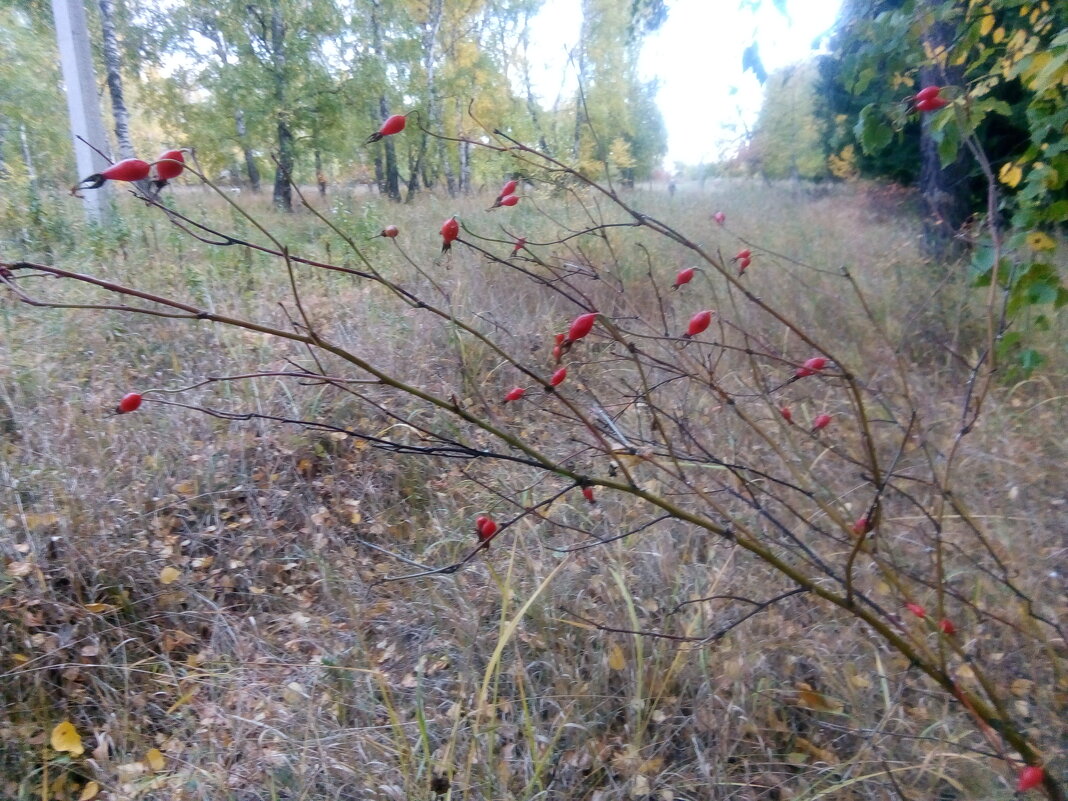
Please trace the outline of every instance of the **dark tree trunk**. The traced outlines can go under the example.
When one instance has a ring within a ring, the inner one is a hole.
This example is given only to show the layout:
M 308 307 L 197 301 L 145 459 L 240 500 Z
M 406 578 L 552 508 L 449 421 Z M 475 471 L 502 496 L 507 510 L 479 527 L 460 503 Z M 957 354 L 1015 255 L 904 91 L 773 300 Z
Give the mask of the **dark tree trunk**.
M 374 159 L 375 181 L 379 195 L 386 195 L 385 173 L 381 151 L 376 149 Z
M 392 137 L 385 137 L 382 141 L 385 152 L 385 185 L 386 195 L 395 202 L 401 202 L 400 183 L 395 148 Z M 385 119 L 390 115 L 386 99 L 383 95 L 379 100 L 381 118 Z
M 445 141 L 438 139 L 439 152 L 446 181 L 447 190 L 451 198 L 455 197 L 457 193 L 456 181 L 451 161 L 448 153 Z
M 920 151 L 921 162 L 920 187 L 925 206 L 923 252 L 933 258 L 943 258 L 955 256 L 962 247 L 955 235 L 969 215 L 967 172 L 965 153 L 961 151 L 954 162 L 943 167 L 938 152 L 936 143 L 931 135 L 932 117 L 926 114 L 921 117 Z M 961 85 L 963 78 L 962 67 L 930 65 L 920 70 L 921 85 Z M 924 44 L 932 50 L 948 47 L 952 42 L 956 32 L 953 25 L 941 22 L 932 25 L 924 34 Z
M 287 212 L 293 211 L 291 186 L 289 182 L 291 178 L 294 164 L 294 137 L 284 117 L 280 113 L 277 125 L 278 153 L 278 160 L 273 191 L 273 202 L 278 209 Z
M 235 115 L 236 131 L 243 154 L 247 175 L 252 193 L 259 193 L 261 180 L 259 170 L 253 153 L 247 142 L 247 132 L 243 110 L 238 110 Z
M 289 124 L 287 109 L 287 89 L 288 80 L 285 49 L 286 28 L 282 18 L 281 10 L 275 4 L 271 16 L 271 49 L 273 61 L 274 94 L 276 103 L 278 159 L 274 185 L 273 202 L 278 209 L 287 212 L 293 212 L 292 193 L 290 184 L 294 163 L 295 139 Z
M 102 45 L 107 83 L 111 100 L 114 129 L 121 159 L 133 158 L 135 153 L 129 131 L 129 115 L 125 102 L 121 74 L 121 57 L 115 29 L 112 0 L 99 0 L 102 35 Z
M 376 153 L 376 175 L 380 192 L 395 202 L 401 201 L 400 186 L 400 180 L 397 167 L 395 146 L 392 137 L 387 136 L 381 141 L 385 152 L 384 159 L 384 167 L 380 166 L 382 162 L 380 156 Z M 372 0 L 370 21 L 372 38 L 372 49 L 379 58 L 384 58 L 384 53 L 379 20 L 380 3 L 376 0 Z M 389 107 L 387 99 L 384 95 L 379 95 L 378 109 L 381 120 L 385 120 L 389 115 Z
M 326 198 L 327 188 L 327 182 L 322 162 L 322 156 L 320 148 L 316 146 L 314 151 L 314 155 L 316 178 L 319 193 L 322 198 Z

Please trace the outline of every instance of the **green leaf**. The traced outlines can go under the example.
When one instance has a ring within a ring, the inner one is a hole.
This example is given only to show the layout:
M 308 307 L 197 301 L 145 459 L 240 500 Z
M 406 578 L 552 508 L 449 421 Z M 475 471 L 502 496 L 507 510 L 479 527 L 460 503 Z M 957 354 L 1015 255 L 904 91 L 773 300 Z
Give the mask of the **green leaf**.
M 893 137 L 893 132 L 891 128 L 886 122 L 878 107 L 874 103 L 866 106 L 861 110 L 858 121 L 854 129 L 854 133 L 859 141 L 865 153 L 869 155 L 874 155 L 886 148 L 890 143 Z
M 938 139 L 937 143 L 937 147 L 941 165 L 944 168 L 953 163 L 956 159 L 960 144 L 960 135 L 959 128 L 955 121 L 951 121 L 944 126 Z
M 1012 349 L 1019 344 L 1022 339 L 1022 333 L 1014 331 L 1005 333 L 1001 338 L 997 346 L 1000 355 L 1004 356 L 1011 352 Z
M 1033 348 L 1028 348 L 1021 351 L 1018 358 L 1020 366 L 1026 371 L 1030 372 L 1043 364 L 1046 360 L 1045 356 Z

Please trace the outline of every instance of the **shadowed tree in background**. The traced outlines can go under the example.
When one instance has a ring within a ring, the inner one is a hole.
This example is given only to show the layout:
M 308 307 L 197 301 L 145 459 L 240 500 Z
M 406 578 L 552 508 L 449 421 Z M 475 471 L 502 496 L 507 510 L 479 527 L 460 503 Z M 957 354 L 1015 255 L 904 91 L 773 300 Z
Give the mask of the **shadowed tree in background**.
M 928 114 L 920 119 L 920 165 L 919 186 L 925 205 L 923 246 L 926 253 L 934 257 L 953 254 L 959 250 L 961 241 L 955 236 L 970 214 L 967 154 L 959 151 L 949 163 L 943 163 L 939 150 L 939 144 L 931 130 L 936 120 Z M 919 86 L 962 86 L 964 77 L 964 66 L 951 64 L 943 56 L 960 32 L 955 20 L 938 17 L 937 12 L 942 0 L 925 0 L 920 9 L 927 11 L 929 21 L 920 37 L 925 53 L 935 55 L 933 60 L 924 64 L 919 73 Z
M 313 120 L 323 122 L 321 96 L 334 88 L 334 69 L 340 66 L 324 56 L 341 37 L 341 16 L 331 0 L 312 0 L 304 4 L 291 0 L 268 0 L 260 5 L 231 0 L 199 0 L 179 5 L 164 16 L 163 50 L 187 55 L 192 63 L 177 70 L 161 92 L 173 114 L 163 124 L 186 133 L 206 155 L 214 152 L 219 160 L 226 152 L 223 142 L 230 140 L 239 145 L 251 183 L 259 180 L 253 152 L 258 146 L 271 150 L 277 162 L 273 194 L 277 208 L 292 211 L 292 196 L 287 177 L 295 172 L 303 136 L 320 142 L 330 131 L 314 129 Z M 213 43 L 210 51 L 204 52 L 199 36 Z M 231 161 L 209 164 L 214 170 L 228 167 Z M 222 119 L 235 122 L 220 128 Z
M 1068 6 L 1043 1 L 1029 5 L 1002 0 L 981 4 L 964 4 L 947 0 L 846 0 L 830 56 L 820 61 L 833 154 L 848 154 L 861 175 L 884 177 L 919 186 L 927 213 L 924 246 L 930 256 L 954 255 L 960 242 L 954 237 L 969 215 L 987 207 L 988 168 L 996 170 L 1006 164 L 1038 162 L 1040 152 L 1059 162 L 1065 121 L 1052 101 L 1063 71 L 1063 46 L 1056 38 L 1068 25 Z M 950 97 L 962 99 L 955 109 L 918 118 L 909 112 L 909 98 L 922 86 L 949 86 Z M 1022 223 L 1061 221 L 1067 217 L 1055 203 L 1064 193 L 1065 179 L 1047 180 L 1036 172 L 1032 194 L 1049 198 L 1031 208 L 1047 208 L 1051 212 L 1028 216 Z M 962 155 L 963 127 L 973 129 L 988 155 L 988 166 Z M 1008 180 L 1006 209 L 1013 206 L 1014 181 Z M 1057 166 L 1053 172 L 1068 174 L 1068 166 Z M 1019 182 L 1023 171 L 1006 176 Z

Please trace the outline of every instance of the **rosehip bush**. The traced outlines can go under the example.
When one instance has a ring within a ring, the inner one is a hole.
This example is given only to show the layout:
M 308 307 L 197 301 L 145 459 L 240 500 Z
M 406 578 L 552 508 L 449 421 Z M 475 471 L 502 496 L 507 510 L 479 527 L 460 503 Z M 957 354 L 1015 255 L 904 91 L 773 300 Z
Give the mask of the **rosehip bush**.
M 634 614 L 633 624 L 583 620 L 584 628 L 706 646 L 778 603 L 835 627 L 848 620 L 866 630 L 879 653 L 893 653 L 909 667 L 897 691 L 937 697 L 970 724 L 997 765 L 1000 783 L 1063 798 L 1059 776 L 1047 767 L 1061 746 L 1057 694 L 1044 692 L 1025 720 L 1013 700 L 1013 676 L 973 643 L 970 632 L 998 633 L 1001 650 L 1028 654 L 1014 665 L 1038 687 L 1065 675 L 1065 627 L 1055 611 L 1062 599 L 1011 566 L 1015 557 L 969 506 L 959 451 L 983 414 L 996 363 L 980 362 L 960 388 L 952 413 L 914 401 L 921 376 L 870 317 L 868 340 L 851 344 L 832 325 L 818 331 L 801 323 L 771 289 L 785 278 L 770 267 L 771 249 L 760 248 L 760 267 L 745 275 L 721 253 L 732 235 L 724 213 L 705 214 L 706 230 L 683 231 L 639 208 L 613 188 L 498 130 L 465 140 L 470 147 L 513 165 L 535 193 L 556 194 L 574 218 L 565 225 L 546 215 L 542 233 L 508 231 L 500 211 L 427 222 L 398 240 L 394 226 L 381 229 L 415 272 L 387 271 L 343 227 L 304 204 L 351 251 L 346 259 L 316 260 L 281 242 L 265 223 L 245 215 L 263 237 L 253 241 L 142 196 L 166 219 L 203 242 L 250 249 L 273 259 L 290 292 L 277 304 L 289 314 L 282 323 L 245 318 L 222 299 L 210 306 L 105 279 L 82 267 L 0 261 L 0 280 L 14 298 L 28 304 L 118 315 L 154 315 L 176 326 L 208 323 L 271 339 L 293 370 L 253 366 L 239 375 L 206 377 L 196 386 L 267 378 L 359 405 L 389 420 L 387 426 L 280 415 L 180 401 L 189 388 L 167 387 L 180 400 L 153 403 L 114 422 L 145 426 L 153 415 L 206 413 L 225 419 L 306 427 L 398 455 L 456 461 L 471 479 L 471 509 L 493 508 L 471 523 L 470 510 L 455 524 L 464 544 L 416 560 L 383 540 L 366 545 L 396 560 L 375 582 L 434 582 L 531 542 L 541 543 L 566 565 L 569 553 L 698 531 L 703 540 L 685 569 L 705 574 L 710 595 L 685 600 L 670 616 Z M 507 279 L 510 307 L 522 302 L 519 289 L 555 309 L 534 342 L 513 335 L 506 322 L 453 302 L 449 282 L 463 280 L 463 265 L 483 262 Z M 460 342 L 455 373 L 443 366 L 432 379 L 411 369 L 421 349 L 405 338 L 406 362 L 384 367 L 365 346 L 381 322 L 404 314 Z M 349 321 L 322 317 L 301 293 L 308 274 L 336 273 L 375 298 L 377 317 L 359 321 L 357 337 Z M 838 302 L 855 297 L 858 314 L 869 314 L 862 286 L 850 274 L 823 268 L 839 282 Z M 642 284 L 635 281 L 620 248 L 659 249 Z M 745 606 L 718 630 L 704 632 L 709 605 L 727 599 Z M 69 283 L 100 296 L 81 303 L 48 294 Z M 715 545 L 731 555 L 730 572 L 699 555 Z M 404 130 L 404 117 L 390 117 L 369 143 Z M 506 182 L 494 205 L 509 206 L 517 184 Z M 491 368 L 472 370 L 466 354 L 475 348 Z M 759 574 L 775 592 L 758 596 L 750 576 Z M 142 406 L 128 395 L 116 410 L 123 414 Z M 418 238 L 424 257 L 400 250 Z M 753 255 L 733 242 L 739 265 Z M 497 477 L 494 466 L 507 466 L 517 477 Z M 518 213 L 536 214 L 530 201 Z

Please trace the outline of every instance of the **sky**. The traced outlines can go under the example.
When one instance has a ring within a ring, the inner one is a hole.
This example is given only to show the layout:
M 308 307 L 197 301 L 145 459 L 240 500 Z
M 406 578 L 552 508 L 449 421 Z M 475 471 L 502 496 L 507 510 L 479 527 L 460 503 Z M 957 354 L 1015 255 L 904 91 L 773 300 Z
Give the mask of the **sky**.
M 801 60 L 814 53 L 813 46 L 834 25 L 842 0 L 786 0 L 787 16 L 782 15 L 769 0 L 761 3 L 759 11 L 742 10 L 740 0 L 667 0 L 670 14 L 661 29 L 646 39 L 639 68 L 642 79 L 659 81 L 658 102 L 668 130 L 669 150 L 665 163 L 670 167 L 679 161 L 691 164 L 715 161 L 733 150 L 739 138 L 756 122 L 764 92 L 753 73 L 742 73 L 742 53 L 750 43 L 757 40 L 762 61 L 768 72 Z M 532 24 L 532 52 L 543 54 L 541 62 L 533 65 L 537 89 L 545 104 L 552 106 L 564 87 L 565 96 L 572 95 L 575 73 L 566 66 L 566 53 L 577 43 L 581 26 L 581 4 L 575 0 L 547 0 Z

